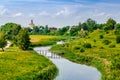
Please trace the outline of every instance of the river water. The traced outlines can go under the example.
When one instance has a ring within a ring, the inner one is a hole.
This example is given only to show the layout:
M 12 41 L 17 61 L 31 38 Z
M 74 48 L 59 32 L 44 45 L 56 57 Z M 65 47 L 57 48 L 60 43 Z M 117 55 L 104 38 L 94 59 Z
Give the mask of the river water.
M 47 50 L 49 50 L 51 46 L 47 46 L 45 47 L 38 47 L 34 48 L 35 51 L 41 55 L 43 55 L 47 57 L 49 57 L 50 60 L 56 65 L 59 70 L 58 76 L 54 79 L 57 80 L 100 80 L 101 78 L 101 74 L 96 68 L 89 66 L 81 64 L 78 64 L 70 61 L 64 58 L 62 58 L 59 56 L 52 53 Z M 42 52 L 43 51 L 45 52 Z

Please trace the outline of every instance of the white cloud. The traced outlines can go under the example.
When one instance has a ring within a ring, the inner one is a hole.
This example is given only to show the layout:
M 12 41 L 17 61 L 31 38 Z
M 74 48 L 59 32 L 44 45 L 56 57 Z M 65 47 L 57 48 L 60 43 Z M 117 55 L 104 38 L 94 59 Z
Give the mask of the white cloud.
M 51 14 L 45 11 L 43 11 L 38 14 L 41 16 L 49 16 Z
M 29 17 L 35 17 L 35 14 L 31 13 L 30 15 L 29 13 Z
M 68 16 L 70 14 L 70 10 L 69 12 L 68 8 L 63 8 L 65 9 L 61 10 L 54 15 L 57 16 L 61 16 L 59 15 Z
M 13 17 L 18 17 L 23 15 L 23 13 L 20 12 L 13 14 L 12 18 Z

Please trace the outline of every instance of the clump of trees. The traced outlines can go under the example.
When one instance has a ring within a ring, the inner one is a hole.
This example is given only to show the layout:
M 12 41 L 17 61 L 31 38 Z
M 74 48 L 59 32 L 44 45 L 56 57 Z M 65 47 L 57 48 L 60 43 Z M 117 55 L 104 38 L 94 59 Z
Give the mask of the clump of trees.
M 49 31 L 48 25 L 44 26 L 34 26 L 33 29 L 32 29 L 28 27 L 29 28 L 25 28 L 28 30 L 29 34 L 35 34 L 48 35 L 50 34 L 50 29 Z
M 16 36 L 19 32 L 21 28 L 21 25 L 14 23 L 6 23 L 6 24 L 1 26 L 0 31 L 5 33 L 7 36 L 6 38 L 10 40 L 14 40 L 16 37 Z
M 14 23 L 6 23 L 6 24 L 1 26 L 0 29 L 1 34 L 0 35 L 0 49 L 1 47 L 4 51 L 3 46 L 4 48 L 7 43 L 6 39 L 12 41 L 13 43 L 14 44 L 18 46 L 22 49 L 24 50 L 28 49 L 28 48 L 30 44 L 30 39 L 28 33 L 29 32 L 25 29 L 23 29 L 22 30 L 21 25 Z

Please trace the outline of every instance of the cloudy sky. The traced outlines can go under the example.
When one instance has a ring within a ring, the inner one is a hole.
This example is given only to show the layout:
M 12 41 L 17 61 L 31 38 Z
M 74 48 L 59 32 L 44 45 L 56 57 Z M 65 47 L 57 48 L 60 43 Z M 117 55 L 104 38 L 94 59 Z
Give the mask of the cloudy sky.
M 35 24 L 38 25 L 48 25 L 54 27 L 62 27 L 68 25 L 75 25 L 79 22 L 84 22 L 87 18 L 91 18 L 95 20 L 99 23 L 102 23 L 106 21 L 110 17 L 114 19 L 118 22 L 120 22 L 120 0 L 0 0 L 0 25 L 4 24 L 8 22 L 15 22 L 22 25 L 23 26 L 28 26 L 28 23 L 29 25 L 31 19 L 33 19 Z

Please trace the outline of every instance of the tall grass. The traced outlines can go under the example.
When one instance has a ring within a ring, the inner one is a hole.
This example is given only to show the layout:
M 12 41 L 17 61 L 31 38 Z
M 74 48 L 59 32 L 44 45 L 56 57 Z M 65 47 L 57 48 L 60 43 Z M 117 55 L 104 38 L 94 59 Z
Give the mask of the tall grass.
M 11 47 L 4 52 L 0 52 L 0 80 L 53 80 L 57 74 L 57 70 L 58 71 L 55 65 L 49 60 L 43 56 L 42 56 L 38 54 L 33 51 L 23 51 L 16 47 Z

